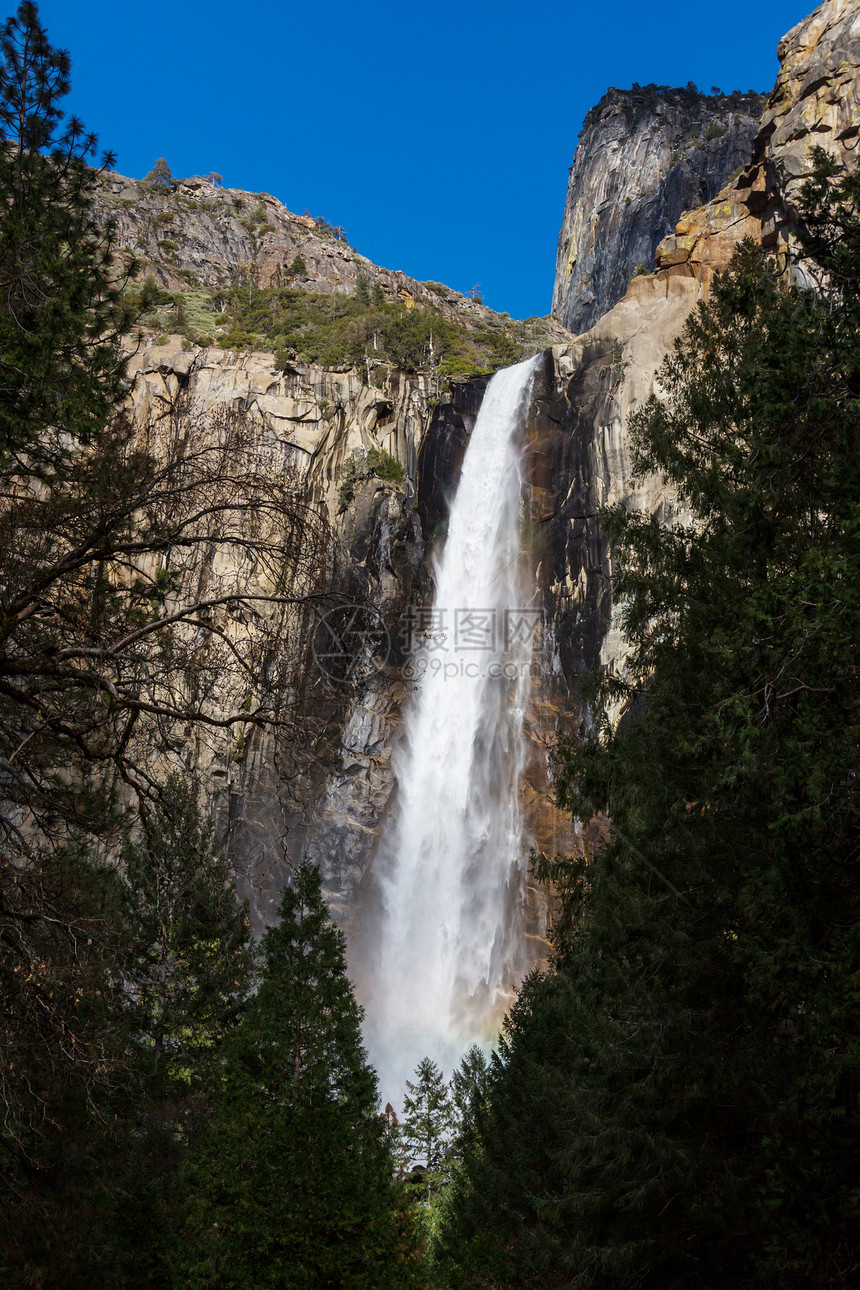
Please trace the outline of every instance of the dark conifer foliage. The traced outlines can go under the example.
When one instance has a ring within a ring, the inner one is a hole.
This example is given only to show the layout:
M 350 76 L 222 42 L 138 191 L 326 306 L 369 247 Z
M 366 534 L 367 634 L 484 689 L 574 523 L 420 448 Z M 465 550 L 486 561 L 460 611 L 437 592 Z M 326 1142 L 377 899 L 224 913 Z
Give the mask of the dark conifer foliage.
M 471 1139 L 475 1131 L 476 1120 L 487 1097 L 490 1075 L 490 1062 L 485 1053 L 477 1044 L 472 1044 L 464 1055 L 459 1067 L 453 1072 L 450 1084 L 450 1094 L 453 1124 L 455 1131 L 453 1146 L 455 1153 L 459 1153 L 466 1142 Z
M 556 937 L 556 970 L 527 983 L 509 1021 L 475 1146 L 467 1154 L 443 1233 L 440 1260 L 451 1285 L 642 1287 L 829 1287 L 854 1285 L 859 1265 L 860 883 L 858 879 L 858 637 L 860 633 L 860 395 L 858 184 L 821 157 L 806 199 L 807 244 L 817 255 L 801 267 L 816 291 L 791 286 L 763 250 L 746 243 L 692 319 L 660 376 L 669 400 L 646 405 L 634 425 L 639 469 L 664 474 L 690 508 L 693 522 L 663 530 L 648 518 L 616 510 L 605 517 L 613 545 L 614 585 L 634 653 L 625 680 L 599 685 L 593 701 L 600 732 L 569 748 L 559 779 L 560 797 L 580 819 L 607 816 L 607 841 L 592 862 L 556 866 L 567 904 Z M 610 700 L 627 706 L 628 718 L 612 727 L 606 716 Z
M 360 1034 L 361 1013 L 347 978 L 344 937 L 329 921 L 317 869 L 305 861 L 296 871 L 294 885 L 284 890 L 279 926 L 268 930 L 262 942 L 262 978 L 258 992 L 249 1004 L 239 1031 L 226 1047 L 211 1119 L 192 1152 L 184 1172 L 185 1224 L 177 1260 L 177 1283 L 187 1287 L 316 1288 L 354 1287 L 374 1290 L 415 1284 L 409 1270 L 410 1236 L 401 1186 L 394 1182 L 394 1158 L 386 1124 L 379 1112 L 376 1076 L 367 1061 Z
M 0 1268 L 8 1283 L 40 1286 L 166 1286 L 169 1278 L 166 1256 L 172 1224 L 171 1184 L 186 1142 L 205 1107 L 220 1043 L 236 1026 L 253 978 L 247 916 L 227 882 L 229 872 L 190 786 L 174 775 L 166 782 L 164 803 L 153 811 L 134 843 L 127 840 L 122 871 L 70 846 L 51 858 L 52 897 L 32 890 L 43 874 L 20 872 L 16 907 L 3 909 L 4 952 L 2 977 L 4 1016 L 2 1032 L 4 1132 L 0 1140 L 0 1165 L 7 1203 Z M 27 942 L 14 943 L 16 913 L 39 909 Z M 21 966 L 26 951 L 39 984 L 25 986 Z
M 428 1056 L 417 1064 L 414 1081 L 406 1081 L 402 1135 L 414 1158 L 428 1170 L 438 1169 L 450 1143 L 454 1117 L 450 1094 L 441 1069 Z
M 85 443 L 99 432 L 124 391 L 124 364 L 118 340 L 131 321 L 129 311 L 122 305 L 111 229 L 99 226 L 91 205 L 100 173 L 89 165 L 98 141 L 74 116 L 64 123 L 61 102 L 71 86 L 69 53 L 51 47 L 34 3 L 24 2 L 6 23 L 0 36 L 0 300 L 0 463 L 8 452 L 22 449 L 48 455 L 56 467 L 64 435 Z M 101 164 L 108 168 L 114 159 L 106 153 Z
M 176 774 L 167 777 L 163 799 L 145 817 L 134 841 L 126 840 L 122 857 L 122 888 L 125 918 L 133 939 L 128 943 L 127 995 L 135 1010 L 141 1059 L 151 1061 L 154 1077 L 168 1085 L 199 1092 L 222 1039 L 236 1025 L 253 980 L 253 959 L 247 907 L 239 905 L 229 862 L 215 843 L 212 823 L 200 815 L 193 785 Z

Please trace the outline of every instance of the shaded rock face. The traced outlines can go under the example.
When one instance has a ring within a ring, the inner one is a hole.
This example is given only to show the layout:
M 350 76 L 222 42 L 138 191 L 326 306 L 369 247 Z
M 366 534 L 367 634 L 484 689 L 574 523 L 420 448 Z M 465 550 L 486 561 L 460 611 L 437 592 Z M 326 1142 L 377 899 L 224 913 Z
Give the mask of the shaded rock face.
M 617 671 L 624 665 L 624 649 L 614 625 L 611 591 L 612 557 L 598 520 L 601 508 L 612 503 L 641 510 L 666 523 L 680 514 L 675 498 L 660 479 L 634 477 L 627 430 L 632 412 L 658 389 L 658 369 L 682 329 L 700 289 L 694 280 L 647 275 L 634 280 L 623 300 L 592 329 L 570 346 L 556 346 L 547 354 L 542 381 L 536 393 L 526 447 L 536 585 L 552 635 L 554 689 L 557 704 L 575 720 L 582 714 L 577 685 L 582 677 L 601 665 Z
M 369 867 L 376 848 L 380 820 L 391 797 L 394 782 L 391 761 L 406 691 L 401 679 L 406 643 L 402 632 L 409 606 L 422 602 L 429 591 L 420 526 L 411 497 L 372 477 L 361 483 L 337 531 L 350 561 L 351 584 L 342 579 L 338 590 L 355 606 L 359 630 L 380 631 L 364 680 L 360 669 L 356 679 L 342 689 L 338 728 L 326 774 L 318 777 L 317 790 L 292 817 L 288 849 L 291 860 L 308 857 L 322 870 L 330 912 L 355 940 L 362 928 L 362 894 L 372 882 Z
M 446 531 L 450 500 L 459 481 L 463 458 L 488 382 L 487 378 L 477 377 L 454 385 L 451 399 L 442 403 L 435 409 L 420 449 L 418 461 L 416 505 L 425 542 L 432 546 L 443 539 Z
M 756 93 L 705 96 L 693 90 L 648 87 L 629 91 L 611 89 L 586 118 L 570 173 L 568 193 L 558 249 L 552 313 L 574 334 L 587 330 L 624 295 L 631 274 L 652 269 L 656 248 L 684 212 L 714 198 L 732 172 L 748 163 L 765 99 Z

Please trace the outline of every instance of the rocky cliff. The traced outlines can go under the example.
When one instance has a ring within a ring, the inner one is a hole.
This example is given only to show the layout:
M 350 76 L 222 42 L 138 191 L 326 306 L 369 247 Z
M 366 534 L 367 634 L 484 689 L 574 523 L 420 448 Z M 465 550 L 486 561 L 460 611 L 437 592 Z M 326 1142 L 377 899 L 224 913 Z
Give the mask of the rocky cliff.
M 404 690 L 398 679 L 398 622 L 407 605 L 420 601 L 428 590 L 421 527 L 413 505 L 419 448 L 440 405 L 428 375 L 389 371 L 370 384 L 364 367 L 336 370 L 307 365 L 279 371 L 270 354 L 199 349 L 177 335 L 161 343 L 146 337 L 130 358 L 133 411 L 141 436 L 148 436 L 167 416 L 180 417 L 187 436 L 203 441 L 216 434 L 224 414 L 240 418 L 247 429 L 244 437 L 265 468 L 288 475 L 293 482 L 296 514 L 312 516 L 329 538 L 317 545 L 312 594 L 305 608 L 292 611 L 281 635 L 292 665 L 281 667 L 282 684 L 291 686 L 292 728 L 277 734 L 248 729 L 207 735 L 184 749 L 183 759 L 201 774 L 210 807 L 230 842 L 242 895 L 250 898 L 257 921 L 266 921 L 286 869 L 312 845 L 323 866 L 331 905 L 346 923 L 362 877 L 381 802 L 391 789 L 387 769 L 398 702 Z M 374 450 L 404 464 L 406 477 L 399 483 L 380 478 L 368 463 Z M 365 616 L 352 634 L 343 631 L 342 607 L 358 606 Z M 369 627 L 368 640 L 379 626 L 386 640 L 362 660 L 362 634 Z M 234 711 L 243 696 L 230 693 L 226 678 L 217 701 Z M 330 657 L 333 641 L 327 622 L 342 639 L 347 657 Z M 347 462 L 351 484 L 348 503 L 341 495 Z M 203 567 L 191 571 L 193 579 L 213 576 Z
M 855 146 L 860 127 L 860 0 L 827 0 L 779 43 L 780 72 L 751 146 L 749 163 L 707 203 L 683 214 L 656 250 L 656 271 L 633 278 L 621 300 L 573 344 L 554 347 L 547 367 L 543 410 L 533 428 L 533 495 L 545 528 L 538 574 L 558 645 L 560 672 L 575 695 L 577 671 L 599 662 L 610 668 L 623 667 L 624 645 L 614 625 L 611 598 L 611 557 L 594 516 L 607 501 L 638 508 L 664 520 L 676 512 L 676 501 L 661 479 L 633 479 L 627 438 L 630 413 L 658 387 L 657 372 L 695 303 L 706 294 L 714 273 L 727 265 L 739 240 L 748 236 L 771 248 L 789 264 L 798 188 L 812 171 L 812 150 L 818 145 L 850 169 L 856 165 Z
M 700 206 L 715 196 L 731 174 L 749 162 L 765 98 L 753 92 L 703 95 L 693 85 L 680 89 L 652 85 L 625 91 L 612 88 L 587 115 L 570 172 L 567 200 L 559 239 L 552 311 L 568 330 L 577 333 L 587 330 L 623 296 L 632 275 L 652 270 L 657 245 L 672 230 L 683 211 Z
M 272 194 L 224 188 L 205 177 L 193 177 L 157 183 L 132 179 L 109 171 L 101 180 L 99 204 L 103 218 L 113 220 L 119 252 L 139 260 L 138 279 L 150 278 L 168 291 L 185 295 L 206 331 L 216 340 L 219 333 L 219 302 L 210 298 L 217 289 L 248 282 L 260 288 L 289 288 L 308 293 L 354 296 L 362 280 L 369 292 L 377 286 L 386 300 L 429 309 L 468 331 L 504 332 L 512 327 L 510 316 L 489 310 L 478 298 L 457 292 L 441 283 L 419 281 L 400 271 L 378 267 L 348 243 L 344 231 L 321 218 L 293 214 Z M 547 341 L 563 339 L 562 329 L 550 318 L 543 323 Z
M 485 387 L 486 375 L 454 381 L 440 391 L 429 373 L 407 373 L 390 364 L 371 371 L 363 365 L 277 367 L 270 353 L 232 353 L 175 336 L 158 345 L 150 333 L 134 358 L 134 404 L 142 425 L 180 389 L 202 426 L 223 406 L 249 417 L 274 460 L 289 461 L 302 479 L 302 498 L 327 520 L 333 540 L 329 585 L 334 602 L 362 605 L 385 632 L 367 647 L 367 666 L 344 683 L 320 666 L 313 647 L 320 616 L 310 615 L 295 638 L 307 687 L 302 754 L 285 765 L 282 751 L 264 737 L 208 750 L 203 765 L 212 803 L 231 838 L 243 888 L 265 919 L 288 864 L 307 852 L 321 864 L 333 910 L 359 939 L 376 838 L 393 793 L 391 755 L 408 689 L 402 676 L 403 647 L 398 631 L 402 613 L 429 593 L 428 551 L 444 532 L 446 507 Z M 682 214 L 658 250 L 658 270 L 633 277 L 619 301 L 575 341 L 559 329 L 560 341 L 546 351 L 526 434 L 530 540 L 537 596 L 545 609 L 546 633 L 537 664 L 527 730 L 531 751 L 523 793 L 531 837 L 545 851 L 563 850 L 570 843 L 569 824 L 551 806 L 551 757 L 558 730 L 578 713 L 578 680 L 592 666 L 623 667 L 624 645 L 614 624 L 611 590 L 612 558 L 596 517 L 603 503 L 617 501 L 666 519 L 677 513 L 677 502 L 660 479 L 634 479 L 626 440 L 630 414 L 657 386 L 657 370 L 717 267 L 726 264 L 740 236 L 751 235 L 784 251 L 790 243 L 796 186 L 809 171 L 811 148 L 818 143 L 849 164 L 858 132 L 860 0 L 829 0 L 780 43 L 781 70 L 742 172 L 708 202 Z M 620 227 L 628 210 L 623 189 L 613 188 L 579 219 L 590 226 Z M 406 468 L 402 484 L 384 480 L 366 463 L 371 449 L 390 451 Z M 628 128 L 621 99 L 610 98 L 597 115 L 621 133 Z M 351 498 L 341 500 L 344 465 L 359 463 Z M 317 277 L 315 288 L 337 291 L 336 278 Z M 338 273 L 358 272 L 336 255 Z M 656 151 L 657 131 L 641 145 Z
M 755 140 L 750 164 L 708 204 L 683 216 L 657 249 L 657 272 L 693 276 L 706 288 L 714 272 L 725 265 L 739 239 L 750 235 L 785 258 L 792 245 L 798 190 L 811 173 L 813 149 L 820 146 L 841 164 L 854 168 L 860 121 L 860 8 L 855 0 L 827 0 L 779 42 L 780 71 Z

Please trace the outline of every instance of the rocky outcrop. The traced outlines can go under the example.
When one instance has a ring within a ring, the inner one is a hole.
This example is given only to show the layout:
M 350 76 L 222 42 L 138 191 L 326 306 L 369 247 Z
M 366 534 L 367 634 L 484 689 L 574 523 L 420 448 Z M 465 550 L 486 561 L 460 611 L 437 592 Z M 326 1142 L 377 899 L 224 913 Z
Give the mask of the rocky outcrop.
M 765 99 L 753 92 L 703 95 L 692 85 L 685 89 L 651 86 L 625 91 L 612 88 L 586 118 L 571 169 L 565 211 L 558 247 L 553 313 L 574 334 L 587 330 L 623 296 L 632 274 L 651 271 L 657 246 L 672 229 L 684 210 L 699 206 L 717 195 L 731 173 L 748 163 Z
M 855 0 L 831 0 L 790 31 L 779 44 L 780 72 L 763 118 L 751 169 L 764 168 L 768 201 L 762 213 L 762 239 L 765 245 L 775 245 L 779 239 L 788 237 L 797 215 L 796 200 L 800 188 L 810 173 L 813 148 L 820 146 L 841 162 L 854 165 L 860 127 L 860 9 Z
M 340 476 L 346 459 L 377 446 L 403 462 L 407 473 L 414 480 L 419 446 L 437 398 L 429 375 L 410 375 L 389 367 L 378 373 L 379 384 L 369 384 L 365 369 L 292 365 L 287 372 L 275 366 L 270 353 L 235 353 L 215 347 L 202 349 L 187 345 L 180 336 L 171 336 L 162 344 L 150 334 L 142 337 L 129 362 L 134 384 L 132 399 L 135 416 L 142 427 L 155 418 L 183 390 L 189 415 L 207 421 L 218 408 L 229 407 L 241 411 L 263 428 L 284 462 L 289 462 L 306 480 L 308 503 L 323 508 L 332 524 L 338 517 Z
M 707 287 L 714 272 L 725 265 L 740 238 L 751 236 L 786 259 L 794 241 L 799 190 L 812 171 L 813 150 L 819 146 L 840 163 L 853 168 L 860 125 L 860 8 L 856 0 L 828 0 L 788 33 L 778 46 L 781 64 L 775 88 L 768 101 L 754 145 L 751 164 L 705 208 L 685 214 L 657 250 L 658 270 L 689 274 Z
M 378 285 L 385 299 L 432 309 L 468 331 L 503 332 L 511 325 L 510 315 L 493 312 L 478 300 L 439 283 L 418 281 L 401 271 L 379 268 L 349 244 L 342 230 L 321 219 L 292 213 L 273 195 L 223 188 L 199 176 L 159 186 L 109 172 L 102 177 L 98 207 L 104 219 L 114 221 L 118 251 L 139 261 L 138 278 L 150 277 L 169 291 L 212 290 L 247 280 L 260 287 L 288 287 L 307 292 L 354 295 L 362 279 L 370 291 Z M 548 344 L 564 338 L 559 325 L 549 318 L 545 323 Z

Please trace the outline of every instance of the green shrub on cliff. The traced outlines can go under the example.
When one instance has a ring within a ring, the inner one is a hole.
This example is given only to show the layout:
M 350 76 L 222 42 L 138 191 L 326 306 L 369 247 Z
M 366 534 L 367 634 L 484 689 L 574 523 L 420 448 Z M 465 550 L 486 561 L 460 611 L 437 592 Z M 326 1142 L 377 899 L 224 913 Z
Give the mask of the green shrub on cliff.
M 364 459 L 353 453 L 342 465 L 340 474 L 339 495 L 339 507 L 342 512 L 354 498 L 356 485 L 363 476 L 365 465 Z
M 371 474 L 375 474 L 380 479 L 398 486 L 403 483 L 406 474 L 404 465 L 392 454 L 383 448 L 373 447 L 366 452 L 353 453 L 343 464 L 340 475 L 339 504 L 341 510 L 345 509 L 353 499 L 357 483 Z
M 408 372 L 430 372 L 443 381 L 456 376 L 488 373 L 517 361 L 534 345 L 533 335 L 518 322 L 501 329 L 468 330 L 431 309 L 407 308 L 403 303 L 386 301 L 378 282 L 370 292 L 365 285 L 353 295 L 304 292 L 294 287 L 258 288 L 246 281 L 218 294 L 219 307 L 226 297 L 228 310 L 217 314 L 212 310 L 206 327 L 196 318 L 194 332 L 208 331 L 217 322 L 223 329 L 218 341 L 224 349 L 271 349 L 281 369 L 291 361 L 332 366 L 364 366 L 367 360 L 388 362 Z M 298 256 L 288 268 L 290 274 L 306 271 L 303 261 L 297 268 Z
M 405 481 L 405 467 L 394 455 L 384 449 L 373 447 L 368 452 L 367 459 L 370 469 L 382 480 L 398 485 Z

